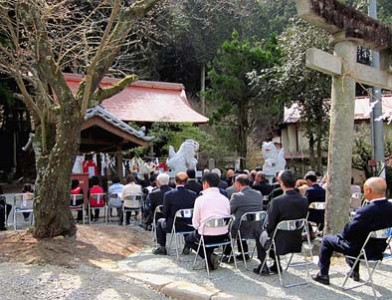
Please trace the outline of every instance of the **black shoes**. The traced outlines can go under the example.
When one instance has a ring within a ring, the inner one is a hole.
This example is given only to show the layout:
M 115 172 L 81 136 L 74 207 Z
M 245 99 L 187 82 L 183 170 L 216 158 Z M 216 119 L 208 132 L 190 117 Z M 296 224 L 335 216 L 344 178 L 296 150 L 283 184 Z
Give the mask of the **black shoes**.
M 244 258 L 243 258 L 242 254 L 240 254 L 236 256 L 236 260 L 243 261 Z M 245 254 L 245 259 L 246 261 L 250 260 L 250 258 L 248 254 Z
M 159 247 L 153 251 L 153 254 L 156 255 L 167 255 L 167 252 L 165 247 L 159 246 L 161 247 Z
M 5 227 L 1 227 L 0 230 L 0 231 L 4 231 L 9 230 Z
M 185 245 L 182 252 L 183 255 L 189 255 L 191 253 L 191 249 L 187 246 Z
M 353 271 L 350 273 L 349 272 L 349 277 L 353 279 L 354 281 L 358 282 L 360 281 L 360 277 L 359 272 Z
M 220 263 L 218 255 L 217 255 L 213 253 L 210 254 L 210 259 L 208 260 L 209 266 L 210 269 L 212 270 L 216 270 L 218 268 Z
M 277 275 L 278 271 L 278 267 L 277 267 L 278 265 L 274 263 L 269 269 L 271 271 L 269 272 L 276 273 Z M 279 264 L 279 270 L 281 274 L 282 272 L 282 268 Z
M 316 275 L 312 275 L 312 278 L 313 280 L 325 285 L 329 285 L 330 284 L 329 277 L 328 275 L 322 275 L 319 273 Z
M 253 271 L 254 273 L 262 276 L 266 276 L 270 274 L 270 273 L 269 269 L 267 265 L 264 265 L 264 267 L 262 271 L 260 272 L 262 264 L 261 266 L 261 263 L 258 267 L 253 269 Z

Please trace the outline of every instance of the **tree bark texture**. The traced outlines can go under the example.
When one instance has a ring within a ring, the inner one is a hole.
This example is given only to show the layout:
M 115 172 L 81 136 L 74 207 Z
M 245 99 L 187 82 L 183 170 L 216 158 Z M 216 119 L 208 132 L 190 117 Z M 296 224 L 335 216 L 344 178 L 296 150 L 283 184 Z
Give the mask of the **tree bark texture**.
M 247 158 L 247 140 L 249 123 L 248 122 L 248 113 L 247 102 L 245 101 L 241 101 L 238 106 L 239 113 L 238 128 L 238 136 L 239 140 L 238 147 L 238 153 L 241 158 Z M 243 170 L 246 166 L 246 162 L 242 159 L 240 160 L 244 164 L 240 166 Z
M 341 57 L 343 61 L 344 76 L 334 76 L 332 82 L 332 94 L 330 116 L 330 129 L 329 140 L 328 163 L 328 169 L 329 181 L 327 186 L 326 201 L 326 208 L 325 229 L 326 233 L 335 233 L 340 232 L 349 218 L 349 208 L 350 190 L 352 151 L 354 127 L 355 85 L 355 80 L 348 76 L 348 72 L 355 69 L 357 48 L 356 43 L 349 41 L 341 41 L 336 43 L 334 49 L 335 55 Z

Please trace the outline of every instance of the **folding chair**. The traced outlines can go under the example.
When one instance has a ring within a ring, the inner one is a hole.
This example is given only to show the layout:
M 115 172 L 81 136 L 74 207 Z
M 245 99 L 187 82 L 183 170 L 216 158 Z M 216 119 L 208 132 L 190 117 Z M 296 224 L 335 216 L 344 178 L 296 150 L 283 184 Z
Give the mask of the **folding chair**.
M 253 235 L 253 233 L 255 228 L 259 228 L 260 232 L 263 227 L 267 217 L 267 212 L 265 211 L 259 211 L 255 212 L 250 212 L 246 213 L 241 217 L 238 230 L 237 233 L 238 238 L 241 242 L 239 243 L 241 249 L 239 249 L 242 255 L 245 267 L 246 270 L 247 268 L 247 263 L 245 258 L 245 254 L 243 246 L 242 241 L 248 241 L 246 240 L 256 239 L 254 238 L 256 237 L 252 236 L 241 234 L 241 231 L 245 226 L 247 231 L 251 231 Z M 256 247 L 257 246 L 255 246 L 252 252 L 252 257 L 251 255 L 252 258 L 255 251 Z
M 302 245 L 302 238 L 300 233 L 298 243 L 301 243 L 301 251 L 304 257 L 304 262 L 302 263 L 291 264 L 292 258 L 296 252 L 290 252 L 282 254 L 279 254 L 276 243 L 276 236 L 279 231 L 289 232 L 296 233 L 294 232 L 303 233 L 303 231 L 306 235 L 309 248 L 310 256 L 312 255 L 311 250 L 311 246 L 307 220 L 306 218 L 301 218 L 303 219 L 286 220 L 279 222 L 272 235 L 271 244 L 267 250 L 266 248 L 266 255 L 260 270 L 261 270 L 265 267 L 271 248 L 274 252 L 278 263 L 281 255 L 291 254 L 286 266 L 285 271 L 290 267 L 306 265 L 307 278 L 305 281 L 291 284 L 285 284 L 283 281 L 282 271 L 280 267 L 277 267 L 280 283 L 283 287 L 287 288 L 302 285 L 308 284 L 308 280 L 310 276 L 308 264 L 305 252 Z
M 126 195 L 123 199 L 122 209 L 123 225 L 127 224 L 126 223 L 126 212 L 139 212 L 140 219 L 141 217 L 142 211 L 141 206 L 142 206 L 141 199 L 141 195 L 137 194 L 129 194 L 131 195 Z M 135 219 L 135 225 L 137 222 L 136 217 Z
M 105 223 L 107 223 L 107 218 L 106 220 L 107 212 L 107 207 L 105 202 L 105 198 L 106 194 L 104 193 L 94 193 L 90 194 L 88 206 L 88 214 L 89 224 L 91 224 L 91 213 L 92 209 L 104 209 L 104 213 Z
M 155 244 L 156 247 L 157 245 L 157 238 L 156 233 L 157 221 L 156 223 L 157 214 L 160 213 L 162 214 L 162 211 L 163 205 L 159 205 L 155 208 L 153 216 L 152 228 L 151 229 L 152 239 Z
M 263 202 L 263 209 L 267 211 L 269 201 L 269 197 L 268 195 L 264 195 L 262 198 Z
M 203 249 L 204 255 L 204 259 L 208 276 L 210 276 L 209 268 L 207 260 L 207 255 L 206 248 L 213 248 L 226 246 L 231 245 L 232 252 L 230 256 L 232 255 L 234 247 L 232 236 L 229 229 L 230 229 L 234 218 L 233 215 L 229 217 L 213 217 L 206 220 L 201 226 L 201 232 L 204 232 L 204 228 L 208 228 L 223 229 L 227 230 L 227 240 L 221 242 L 211 243 L 206 243 L 205 240 L 206 235 L 202 235 L 198 244 L 198 248 L 196 254 L 192 268 L 194 268 L 201 248 Z M 237 264 L 236 259 L 234 254 L 233 256 L 234 260 L 235 268 L 237 268 Z M 223 252 L 222 255 L 223 257 Z
M 13 220 L 13 224 L 14 230 L 17 230 L 17 214 L 20 213 L 32 213 L 31 224 L 32 226 L 34 222 L 33 206 L 34 200 L 34 194 L 32 193 L 23 193 L 21 194 L 15 194 L 14 197 L 14 205 Z
M 373 276 L 374 272 L 381 263 L 383 259 L 388 259 L 392 258 L 392 253 L 385 253 L 385 249 L 383 254 L 378 259 L 368 258 L 366 252 L 366 247 L 368 243 L 371 239 L 386 239 L 386 249 L 389 245 L 392 238 L 391 232 L 391 228 L 386 228 L 370 232 L 367 237 L 357 257 L 346 255 L 344 257 L 354 260 L 354 264 L 352 266 L 350 270 L 346 275 L 345 279 L 341 287 L 345 290 L 353 289 L 364 285 L 370 283 L 372 288 L 375 299 L 377 299 L 377 295 L 372 276 Z M 345 286 L 350 275 L 356 267 L 360 262 L 364 262 L 368 273 L 368 278 L 365 282 L 355 285 L 351 287 L 345 287 Z M 371 269 L 370 264 L 375 264 Z
M 189 226 L 189 230 L 178 230 L 176 229 L 176 225 L 178 221 L 182 221 L 183 224 L 187 223 L 191 225 L 191 220 L 193 216 L 193 208 L 189 208 L 191 209 L 181 209 L 176 212 L 173 222 L 173 224 L 170 237 L 169 248 L 170 248 L 172 241 L 174 235 L 174 237 L 176 250 L 176 255 L 177 261 L 179 258 L 179 252 L 178 247 L 179 249 L 178 237 L 176 236 L 180 235 L 185 236 L 183 235 L 191 234 L 194 230 L 195 229 L 191 226 Z
M 113 193 L 109 195 L 109 198 L 107 210 L 107 217 L 108 223 L 111 223 L 111 210 L 114 208 L 116 208 L 117 212 L 121 211 L 122 209 L 122 201 L 119 194 L 117 193 Z M 120 217 L 120 216 L 121 215 L 117 216 Z
M 315 225 L 316 229 L 315 234 L 319 234 L 320 232 L 320 231 L 316 223 L 309 221 L 310 210 L 321 212 L 324 214 L 326 206 L 326 202 L 313 202 L 309 204 L 308 209 L 307 217 L 306 218 L 309 225 L 310 223 L 310 226 Z
M 81 211 L 82 213 L 82 219 L 83 225 L 85 224 L 84 207 L 84 195 L 80 194 L 70 194 L 71 199 L 70 208 L 71 211 L 77 211 L 77 212 Z

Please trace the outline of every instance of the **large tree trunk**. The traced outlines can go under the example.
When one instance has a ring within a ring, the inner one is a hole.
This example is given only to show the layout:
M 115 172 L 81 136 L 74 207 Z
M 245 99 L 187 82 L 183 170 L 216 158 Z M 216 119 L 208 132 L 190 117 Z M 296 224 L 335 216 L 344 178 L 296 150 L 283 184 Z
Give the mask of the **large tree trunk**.
M 309 159 L 310 165 L 312 170 L 315 170 L 315 152 L 314 150 L 315 142 L 313 133 L 310 133 L 309 138 Z
M 41 124 L 36 130 L 34 146 L 36 157 L 37 176 L 35 188 L 35 197 L 34 208 L 35 226 L 33 234 L 36 238 L 49 238 L 57 236 L 73 236 L 77 233 L 74 219 L 69 208 L 70 200 L 70 184 L 73 165 L 79 148 L 81 124 L 83 119 L 80 116 L 80 108 L 76 107 L 69 107 L 64 114 L 70 116 L 67 118 L 63 118 L 57 129 L 46 132 L 47 136 L 43 138 L 42 133 Z M 53 134 L 57 134 L 57 141 L 51 150 L 45 153 L 42 141 L 50 141 Z

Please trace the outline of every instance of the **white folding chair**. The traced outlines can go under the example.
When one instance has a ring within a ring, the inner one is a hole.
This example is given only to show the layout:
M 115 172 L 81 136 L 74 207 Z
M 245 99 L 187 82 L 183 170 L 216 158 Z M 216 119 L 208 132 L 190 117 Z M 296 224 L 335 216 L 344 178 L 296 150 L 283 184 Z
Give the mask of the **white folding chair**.
M 276 236 L 279 231 L 305 233 L 307 238 L 308 245 L 310 254 L 310 258 L 312 256 L 311 249 L 311 245 L 309 233 L 307 219 L 305 218 L 301 218 L 303 219 L 286 220 L 279 222 L 273 233 L 271 240 L 271 245 L 266 251 L 266 255 L 261 267 L 260 272 L 261 272 L 266 264 L 269 255 L 269 251 L 272 249 L 275 253 L 276 259 L 278 265 L 277 269 L 279 277 L 280 283 L 283 287 L 287 288 L 302 285 L 308 284 L 310 275 L 309 270 L 308 263 L 304 249 L 302 245 L 302 239 L 300 235 L 298 241 L 301 245 L 301 251 L 304 257 L 304 262 L 302 263 L 291 264 L 292 258 L 296 252 L 291 252 L 286 254 L 291 254 L 286 266 L 285 271 L 291 266 L 293 267 L 305 265 L 306 267 L 307 277 L 305 281 L 296 283 L 289 284 L 285 284 L 283 281 L 282 271 L 279 265 L 280 256 L 277 248 L 276 241 Z
M 82 213 L 82 220 L 83 224 L 85 224 L 84 207 L 84 195 L 82 194 L 70 194 L 71 199 L 70 208 L 71 211 L 75 211 L 77 212 L 81 211 Z
M 141 218 L 142 211 L 141 207 L 142 205 L 141 201 L 142 199 L 140 194 L 130 194 L 125 196 L 124 195 L 122 209 L 123 225 L 127 224 L 126 223 L 126 212 L 139 212 L 139 217 Z M 137 224 L 137 221 L 135 216 L 135 224 Z
M 347 290 L 353 289 L 370 283 L 375 299 L 377 299 L 377 293 L 374 285 L 372 276 L 377 268 L 381 263 L 383 259 L 388 259 L 392 258 L 392 253 L 386 253 L 385 251 L 379 259 L 368 258 L 366 252 L 366 247 L 371 239 L 384 239 L 386 242 L 386 248 L 390 245 L 392 234 L 391 228 L 385 228 L 379 230 L 370 232 L 367 237 L 359 253 L 356 257 L 346 255 L 345 257 L 354 260 L 354 262 L 350 270 L 347 274 L 342 285 L 342 289 Z M 345 286 L 350 275 L 356 267 L 361 261 L 365 264 L 368 275 L 368 279 L 362 283 L 349 287 L 345 287 Z M 373 263 L 373 267 L 369 266 Z
M 245 258 L 245 254 L 243 246 L 242 241 L 245 241 L 255 239 L 255 237 L 246 235 L 244 237 L 241 233 L 242 228 L 246 226 L 246 230 L 252 231 L 252 233 L 254 232 L 255 228 L 259 228 L 260 232 L 263 227 L 267 217 L 267 212 L 265 211 L 258 211 L 254 212 L 248 212 L 243 215 L 242 216 L 240 220 L 239 227 L 237 233 L 238 238 L 241 242 L 239 243 L 241 249 L 238 249 L 241 253 L 244 261 L 245 269 L 247 269 L 247 263 Z M 256 244 L 252 252 L 251 258 L 253 258 L 254 253 L 256 248 Z
M 151 229 L 152 239 L 155 244 L 156 247 L 157 245 L 157 238 L 156 233 L 157 221 L 156 223 L 157 214 L 160 213 L 162 214 L 162 211 L 163 205 L 159 205 L 155 208 L 153 216 L 152 228 Z
M 109 196 L 107 211 L 107 217 L 108 223 L 111 223 L 111 210 L 114 208 L 118 211 L 117 209 L 122 210 L 122 201 L 119 194 L 117 193 L 111 193 Z M 117 216 L 120 217 L 120 216 L 121 215 Z
M 13 224 L 14 230 L 17 230 L 17 217 L 18 213 L 30 213 L 32 214 L 31 221 L 31 225 L 35 224 L 34 223 L 33 205 L 34 203 L 34 194 L 32 193 L 24 193 L 20 194 L 15 194 L 14 197 L 14 205 L 13 220 Z
M 234 247 L 232 236 L 229 229 L 230 229 L 233 221 L 233 216 L 228 217 L 212 217 L 208 219 L 200 226 L 201 232 L 204 232 L 204 229 L 207 228 L 222 229 L 226 230 L 227 236 L 227 240 L 221 241 L 223 242 L 207 243 L 205 241 L 205 235 L 201 235 L 196 254 L 192 268 L 194 268 L 201 248 L 202 248 L 204 255 L 204 259 L 208 276 L 210 276 L 209 268 L 207 260 L 207 255 L 206 248 L 210 248 L 223 247 L 231 244 L 232 253 L 229 255 L 232 256 Z M 235 255 L 233 255 L 234 260 L 235 268 L 237 268 L 237 264 Z M 222 257 L 224 252 L 222 251 Z
M 306 218 L 309 225 L 312 226 L 316 227 L 315 235 L 321 233 L 316 223 L 309 221 L 310 210 L 317 211 L 324 213 L 325 211 L 326 206 L 326 202 L 313 202 L 309 204 L 308 209 L 307 217 Z
M 88 206 L 88 214 L 89 224 L 91 224 L 91 213 L 92 209 L 104 209 L 104 220 L 106 224 L 107 222 L 107 218 L 106 220 L 107 212 L 107 207 L 105 202 L 105 198 L 106 194 L 104 193 L 94 193 L 90 194 Z M 93 205 L 92 202 L 95 202 Z
M 191 221 L 193 216 L 193 208 L 188 208 L 190 209 L 181 209 L 176 212 L 173 222 L 173 224 L 170 237 L 169 248 L 170 248 L 173 238 L 174 236 L 175 243 L 176 255 L 177 261 L 179 258 L 179 249 L 178 235 L 185 236 L 183 235 L 191 234 L 194 230 L 194 228 L 190 226 L 188 230 L 178 230 L 176 229 L 176 225 L 179 221 L 183 223 L 183 224 L 187 223 L 191 225 Z

